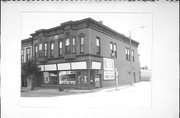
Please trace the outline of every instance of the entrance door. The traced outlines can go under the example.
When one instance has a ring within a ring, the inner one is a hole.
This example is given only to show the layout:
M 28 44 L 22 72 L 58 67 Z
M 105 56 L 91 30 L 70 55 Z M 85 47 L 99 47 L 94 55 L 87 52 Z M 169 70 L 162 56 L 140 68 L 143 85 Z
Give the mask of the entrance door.
M 85 70 L 81 71 L 77 71 L 77 84 L 79 87 L 86 88 L 88 87 L 87 72 L 88 71 Z
M 100 75 L 98 74 L 99 75 L 95 75 L 95 86 L 96 88 L 100 88 Z
M 43 84 L 48 85 L 57 85 L 57 72 L 55 71 L 51 71 L 53 72 L 43 72 Z
M 136 83 L 136 76 L 134 71 L 133 73 L 134 83 Z

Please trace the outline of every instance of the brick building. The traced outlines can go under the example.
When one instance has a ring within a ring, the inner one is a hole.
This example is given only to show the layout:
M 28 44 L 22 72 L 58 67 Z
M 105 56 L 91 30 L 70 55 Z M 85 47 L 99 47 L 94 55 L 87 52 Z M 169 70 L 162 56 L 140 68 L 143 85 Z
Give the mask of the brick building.
M 131 42 L 131 50 L 130 47 L 130 39 L 123 35 L 106 26 L 102 22 L 98 22 L 90 18 L 80 20 L 76 21 L 70 21 L 63 23 L 59 26 L 48 29 L 44 29 L 38 30 L 31 34 L 32 38 L 26 39 L 21 41 L 26 42 L 28 39 L 31 46 L 31 51 L 30 55 L 33 59 L 37 60 L 38 64 L 41 69 L 37 77 L 35 82 L 36 86 L 55 86 L 59 85 L 63 87 L 69 87 L 86 89 L 89 88 L 97 88 L 102 87 L 115 86 L 115 82 L 119 81 L 118 84 L 128 84 L 140 81 L 140 65 L 138 53 L 138 47 L 139 43 L 133 39 Z M 27 61 L 27 54 L 22 53 L 22 58 Z M 22 43 L 22 47 L 25 47 L 25 43 L 23 43 Z

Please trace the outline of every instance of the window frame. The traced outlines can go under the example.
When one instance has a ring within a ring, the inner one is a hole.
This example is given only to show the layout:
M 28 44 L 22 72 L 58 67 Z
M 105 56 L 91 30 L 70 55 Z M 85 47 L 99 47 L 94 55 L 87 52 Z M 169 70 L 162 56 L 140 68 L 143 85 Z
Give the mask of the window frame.
M 126 47 L 125 50 L 126 60 L 129 61 L 130 61 L 130 49 Z
M 114 52 L 114 57 L 118 58 L 117 57 L 117 44 L 115 42 L 113 46 L 113 52 L 114 50 L 113 54 Z
M 80 53 L 85 53 L 85 37 L 83 36 L 81 36 L 80 39 Z M 82 40 L 81 39 L 83 39 L 83 43 L 82 45 Z
M 98 37 L 96 37 L 96 47 L 97 51 L 96 54 L 100 54 L 101 53 L 100 46 L 101 45 L 100 42 L 100 38 Z
M 132 61 L 135 62 L 135 58 L 134 51 L 132 48 Z
M 72 53 L 76 53 L 76 38 L 74 37 L 72 37 Z
M 24 60 L 24 49 L 21 49 L 21 61 L 23 64 Z
M 66 38 L 65 41 L 65 52 L 66 54 L 70 54 L 70 46 L 71 42 L 70 44 L 70 38 Z M 69 40 L 69 45 L 67 45 L 67 40 Z
M 46 41 L 44 44 L 44 57 L 47 57 L 48 55 L 48 43 Z
M 62 48 L 63 44 L 63 41 L 61 40 L 59 41 L 58 42 L 58 52 L 59 56 L 62 56 L 63 54 L 63 46 Z M 61 49 L 60 46 L 60 42 L 61 44 Z
M 30 47 L 29 47 L 27 48 L 26 49 L 26 62 L 30 61 Z
M 54 57 L 54 47 L 55 43 L 54 42 L 50 42 L 50 56 L 51 58 Z M 53 45 L 53 50 L 52 47 L 52 43 Z
M 110 56 L 113 57 L 113 54 L 114 50 L 113 52 L 114 48 L 113 42 L 110 42 Z
M 43 57 L 43 44 L 41 42 L 39 45 L 38 51 L 39 49 L 39 57 Z M 41 45 L 41 49 L 40 47 Z
M 37 59 L 38 57 L 38 45 L 35 45 L 35 57 L 33 58 Z

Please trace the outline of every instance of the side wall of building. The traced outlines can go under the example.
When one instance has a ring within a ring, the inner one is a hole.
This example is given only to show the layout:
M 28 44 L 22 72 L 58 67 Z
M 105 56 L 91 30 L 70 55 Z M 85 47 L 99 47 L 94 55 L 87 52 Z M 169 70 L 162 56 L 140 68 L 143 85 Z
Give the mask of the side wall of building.
M 100 38 L 101 54 L 99 54 L 103 57 L 114 59 L 115 67 L 117 68 L 119 75 L 119 79 L 118 81 L 119 85 L 122 84 L 127 84 L 131 83 L 131 80 L 129 76 L 129 72 L 131 67 L 130 63 L 131 62 L 126 60 L 125 49 L 127 46 L 129 49 L 130 45 L 124 42 L 118 40 L 113 37 L 107 35 L 103 33 L 93 29 L 89 28 L 89 36 L 90 43 L 88 44 L 90 45 L 89 50 L 90 50 L 89 53 L 92 54 L 96 54 L 96 37 L 98 37 Z M 133 47 L 132 45 L 132 49 L 134 50 L 135 60 L 132 64 L 133 72 L 135 72 L 135 81 L 138 82 L 140 77 L 139 72 L 140 74 L 139 59 L 137 47 Z M 117 47 L 117 58 L 113 57 L 110 56 L 110 42 L 115 43 L 116 43 Z M 115 80 L 104 80 L 103 75 L 102 77 L 102 82 L 103 86 L 110 86 L 115 85 Z

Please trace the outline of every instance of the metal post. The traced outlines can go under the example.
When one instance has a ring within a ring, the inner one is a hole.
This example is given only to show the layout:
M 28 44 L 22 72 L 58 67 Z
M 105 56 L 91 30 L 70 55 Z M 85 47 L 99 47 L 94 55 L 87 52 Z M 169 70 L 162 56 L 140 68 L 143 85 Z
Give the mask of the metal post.
M 133 80 L 132 75 L 132 51 L 131 40 L 132 42 L 131 35 L 131 31 L 129 31 L 129 33 L 130 37 L 129 35 L 130 41 L 130 73 L 131 85 L 133 85 L 133 81 L 132 78 Z
M 90 68 L 88 68 L 88 80 L 87 78 L 88 84 L 88 89 L 90 89 Z

